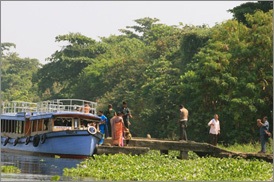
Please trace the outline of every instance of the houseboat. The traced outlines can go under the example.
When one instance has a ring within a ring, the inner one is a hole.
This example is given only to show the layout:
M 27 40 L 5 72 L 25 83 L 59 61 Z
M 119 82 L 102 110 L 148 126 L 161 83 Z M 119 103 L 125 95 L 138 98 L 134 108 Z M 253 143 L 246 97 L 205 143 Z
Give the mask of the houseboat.
M 52 156 L 57 155 L 61 157 L 83 158 L 91 156 L 96 152 L 96 148 L 103 134 L 99 130 L 98 124 L 100 121 L 100 117 L 96 115 L 96 109 L 97 103 L 85 100 L 73 99 L 57 99 L 50 101 L 45 101 L 36 103 L 20 102 L 3 102 L 2 106 L 1 121 L 1 151 L 24 153 L 34 155 L 48 155 Z

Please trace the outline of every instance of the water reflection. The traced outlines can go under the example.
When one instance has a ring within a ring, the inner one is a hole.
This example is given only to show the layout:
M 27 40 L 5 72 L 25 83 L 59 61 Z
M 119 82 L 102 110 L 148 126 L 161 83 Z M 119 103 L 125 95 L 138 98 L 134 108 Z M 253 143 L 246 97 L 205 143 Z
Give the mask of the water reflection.
M 58 175 L 62 176 L 63 172 L 63 168 L 67 168 L 76 167 L 79 163 L 85 159 L 81 159 L 59 158 L 47 157 L 33 156 L 23 155 L 11 153 L 3 152 L 1 152 L 1 164 L 3 165 L 10 166 L 10 165 L 18 167 L 21 171 L 21 174 L 1 174 L 1 180 L 6 179 L 4 180 L 15 179 L 28 179 L 29 181 L 38 179 L 41 180 L 48 180 L 54 175 Z M 77 179 L 62 177 L 63 180 L 87 180 L 87 179 L 81 179 L 77 178 Z M 90 181 L 90 179 L 88 179 L 88 181 Z

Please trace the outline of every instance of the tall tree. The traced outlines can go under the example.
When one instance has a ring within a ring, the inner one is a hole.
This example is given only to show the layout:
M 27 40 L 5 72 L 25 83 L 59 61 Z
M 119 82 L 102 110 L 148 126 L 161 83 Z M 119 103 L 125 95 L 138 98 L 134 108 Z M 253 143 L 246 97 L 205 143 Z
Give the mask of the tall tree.
M 106 48 L 103 44 L 99 43 L 92 39 L 82 35 L 78 33 L 69 33 L 71 34 L 56 36 L 56 42 L 68 42 L 60 51 L 56 51 L 49 59 L 50 63 L 45 65 L 38 73 L 37 80 L 40 92 L 41 98 L 48 99 L 57 97 L 69 97 L 73 95 L 71 92 L 72 88 L 78 81 L 78 77 L 82 70 L 90 64 L 92 64 L 95 57 L 105 52 Z
M 247 15 L 246 19 L 248 27 L 236 21 L 229 20 L 221 25 L 216 26 L 212 29 L 213 35 L 208 45 L 205 46 L 192 58 L 197 61 L 194 65 L 189 66 L 189 70 L 182 78 L 182 87 L 183 93 L 181 99 L 190 104 L 191 109 L 197 111 L 194 116 L 195 128 L 201 127 L 201 132 L 206 132 L 205 127 L 207 122 L 214 113 L 218 113 L 221 117 L 223 132 L 222 136 L 224 140 L 231 142 L 246 142 L 252 139 L 256 136 L 255 122 L 251 122 L 264 115 L 272 116 L 273 96 L 272 90 L 273 82 L 273 55 L 271 50 L 273 45 L 272 16 L 272 11 L 265 13 L 258 11 L 253 15 Z M 199 135 L 196 134 L 196 138 L 200 140 Z M 204 123 L 201 126 L 200 120 Z
M 6 100 L 12 101 L 16 100 L 23 101 L 38 101 L 39 99 L 37 92 L 37 86 L 32 82 L 32 78 L 37 72 L 41 65 L 37 59 L 24 58 L 20 58 L 18 54 L 14 52 L 9 52 L 10 47 L 16 47 L 16 45 L 12 43 L 3 43 L 1 48 L 2 52 L 1 66 L 1 101 L 8 101 Z
M 233 17 L 240 22 L 247 24 L 246 17 L 244 17 L 248 14 L 254 15 L 252 14 L 254 14 L 256 10 L 262 10 L 263 12 L 267 12 L 272 9 L 273 9 L 273 1 L 260 1 L 256 2 L 248 2 L 240 5 L 228 10 L 229 12 L 233 13 Z

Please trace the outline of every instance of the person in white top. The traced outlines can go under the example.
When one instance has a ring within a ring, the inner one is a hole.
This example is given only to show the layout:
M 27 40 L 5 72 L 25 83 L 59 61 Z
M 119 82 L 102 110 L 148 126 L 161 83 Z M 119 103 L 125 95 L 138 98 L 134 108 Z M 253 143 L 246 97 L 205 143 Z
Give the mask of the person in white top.
M 210 125 L 210 132 L 209 130 L 210 138 L 210 143 L 215 146 L 217 145 L 217 137 L 220 133 L 220 123 L 218 119 L 218 115 L 216 113 L 214 116 L 214 120 L 213 118 L 208 124 L 209 127 Z

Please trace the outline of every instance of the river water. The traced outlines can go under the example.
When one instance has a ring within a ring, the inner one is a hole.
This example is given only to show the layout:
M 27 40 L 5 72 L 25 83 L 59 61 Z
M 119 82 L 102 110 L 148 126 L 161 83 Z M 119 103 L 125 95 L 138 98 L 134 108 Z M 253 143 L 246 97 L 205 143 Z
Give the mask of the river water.
M 61 176 L 60 180 L 67 181 L 95 181 L 90 178 L 78 178 L 66 177 L 62 176 L 64 168 L 77 167 L 75 166 L 85 159 L 58 158 L 23 155 L 11 153 L 1 152 L 1 165 L 12 166 L 18 167 L 22 172 L 19 174 L 7 174 L 1 173 L 1 181 L 38 181 L 51 180 L 52 176 L 57 175 Z

